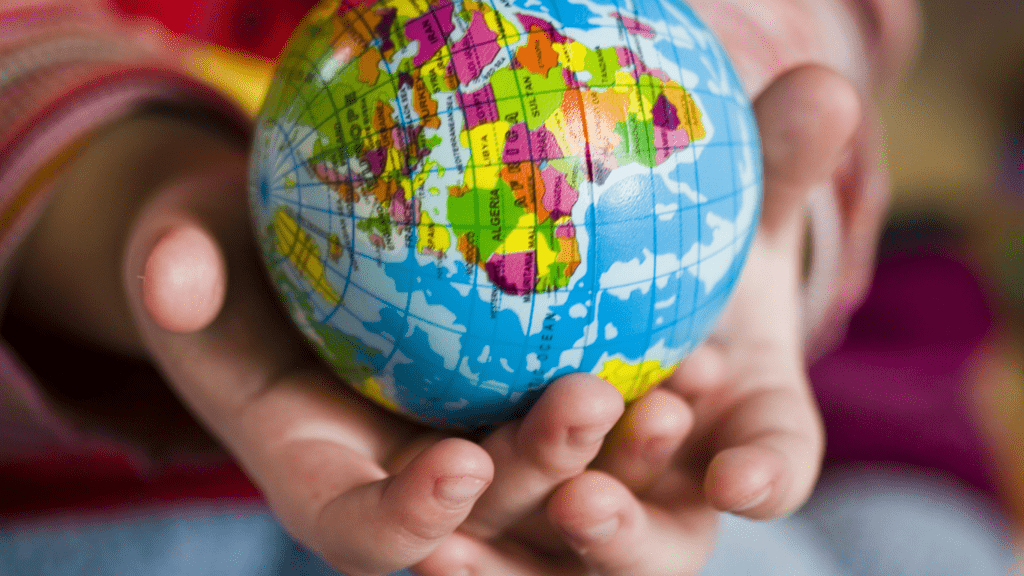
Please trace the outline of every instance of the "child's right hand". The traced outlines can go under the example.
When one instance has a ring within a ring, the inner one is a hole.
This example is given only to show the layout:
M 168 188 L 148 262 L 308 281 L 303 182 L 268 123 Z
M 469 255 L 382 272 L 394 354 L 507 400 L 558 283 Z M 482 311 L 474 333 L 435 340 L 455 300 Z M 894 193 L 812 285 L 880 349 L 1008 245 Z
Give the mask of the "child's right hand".
M 459 527 L 476 503 L 476 530 L 497 532 L 538 509 L 557 484 L 582 472 L 596 455 L 605 436 L 623 412 L 622 397 L 613 387 L 591 376 L 573 376 L 553 384 L 525 419 L 498 429 L 479 444 L 418 427 L 369 403 L 342 383 L 314 355 L 283 312 L 264 277 L 247 213 L 245 144 L 179 115 L 141 113 L 103 129 L 69 165 L 50 208 L 27 243 L 12 307 L 21 308 L 21 315 L 102 347 L 151 361 L 196 417 L 219 440 L 256 483 L 288 530 L 305 545 L 351 576 L 386 574 L 421 561 Z M 477 499 L 495 480 L 486 500 Z

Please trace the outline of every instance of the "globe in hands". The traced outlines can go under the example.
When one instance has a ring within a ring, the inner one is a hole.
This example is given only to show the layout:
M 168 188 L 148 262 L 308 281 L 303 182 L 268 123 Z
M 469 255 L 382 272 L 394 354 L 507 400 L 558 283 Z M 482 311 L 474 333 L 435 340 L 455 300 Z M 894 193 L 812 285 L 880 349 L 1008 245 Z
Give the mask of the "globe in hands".
M 590 372 L 610 381 L 631 401 L 659 382 L 708 335 L 736 283 L 755 228 L 761 200 L 761 154 L 752 108 L 720 44 L 689 8 L 680 2 L 576 0 L 329 0 L 311 11 L 285 51 L 258 121 L 251 161 L 251 206 L 269 275 L 294 321 L 345 381 L 389 409 L 434 426 L 466 429 L 489 426 L 523 415 L 549 381 L 571 372 Z

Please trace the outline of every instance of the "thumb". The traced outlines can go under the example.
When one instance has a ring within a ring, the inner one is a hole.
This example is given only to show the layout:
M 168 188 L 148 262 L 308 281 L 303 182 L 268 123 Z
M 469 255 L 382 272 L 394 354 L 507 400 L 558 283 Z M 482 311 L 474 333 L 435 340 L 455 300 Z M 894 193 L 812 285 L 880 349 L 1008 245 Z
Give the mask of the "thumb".
M 141 308 L 158 328 L 177 333 L 192 333 L 203 329 L 215 320 L 223 307 L 227 286 L 227 266 L 224 252 L 217 237 L 224 236 L 211 228 L 218 224 L 195 205 L 204 198 L 217 197 L 223 202 L 230 202 L 220 191 L 228 190 L 234 196 L 244 187 L 244 177 L 235 169 L 205 174 L 196 174 L 169 183 L 160 190 L 142 213 L 130 243 L 129 251 L 136 255 L 128 260 L 138 262 L 134 268 L 141 284 Z
M 828 68 L 816 65 L 806 65 L 787 72 L 771 84 L 757 99 L 754 105 L 759 124 L 764 155 L 765 191 L 760 229 L 768 241 L 800 241 L 803 230 L 804 211 L 807 199 L 812 191 L 829 181 L 842 160 L 861 120 L 860 98 L 854 87 L 844 77 Z
M 156 324 L 165 330 L 183 333 L 194 332 L 204 328 L 215 319 L 223 305 L 226 287 L 226 268 L 221 250 L 214 240 L 202 226 L 191 222 L 183 222 L 172 227 L 159 238 L 146 259 L 142 281 L 142 296 L 144 307 Z

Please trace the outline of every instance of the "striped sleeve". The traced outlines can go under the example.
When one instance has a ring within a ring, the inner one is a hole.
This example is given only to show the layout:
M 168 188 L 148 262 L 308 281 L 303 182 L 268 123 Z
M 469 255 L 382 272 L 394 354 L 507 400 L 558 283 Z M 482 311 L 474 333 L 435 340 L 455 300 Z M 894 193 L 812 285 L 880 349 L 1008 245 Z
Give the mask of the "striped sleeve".
M 0 290 L 6 295 L 10 282 L 12 260 L 49 199 L 52 183 L 75 152 L 97 128 L 153 102 L 215 112 L 244 136 L 247 132 L 247 117 L 219 93 L 185 72 L 179 62 L 182 53 L 171 36 L 152 23 L 125 21 L 96 2 L 28 2 L 15 0 L 0 4 Z M 40 445 L 72 445 L 83 440 L 51 408 L 14 352 L 0 341 L 0 460 Z

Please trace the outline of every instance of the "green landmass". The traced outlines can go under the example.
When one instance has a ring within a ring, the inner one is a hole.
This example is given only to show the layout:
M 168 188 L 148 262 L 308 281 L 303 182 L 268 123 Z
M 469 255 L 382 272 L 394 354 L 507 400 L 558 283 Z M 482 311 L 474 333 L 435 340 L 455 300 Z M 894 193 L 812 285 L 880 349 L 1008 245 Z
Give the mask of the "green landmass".
M 615 132 L 622 138 L 619 145 L 613 150 L 620 166 L 635 162 L 648 167 L 656 167 L 657 150 L 651 141 L 654 133 L 653 120 L 638 121 L 635 115 L 631 114 L 628 121 L 618 123 L 615 128 Z
M 510 187 L 504 180 L 499 180 L 497 188 L 493 190 L 471 189 L 463 195 L 448 195 L 448 219 L 456 236 L 471 234 L 475 240 L 474 244 L 481 254 L 481 263 L 487 260 L 519 225 L 520 218 L 526 213 L 526 209 L 517 203 Z M 492 211 L 492 202 L 496 203 Z
M 514 70 L 510 68 L 499 69 L 492 76 L 490 82 L 495 95 L 499 116 L 513 124 L 519 122 L 525 121 L 529 130 L 536 130 L 561 106 L 564 94 L 567 88 L 562 72 L 562 66 L 551 68 L 546 76 L 531 73 L 523 69 Z

